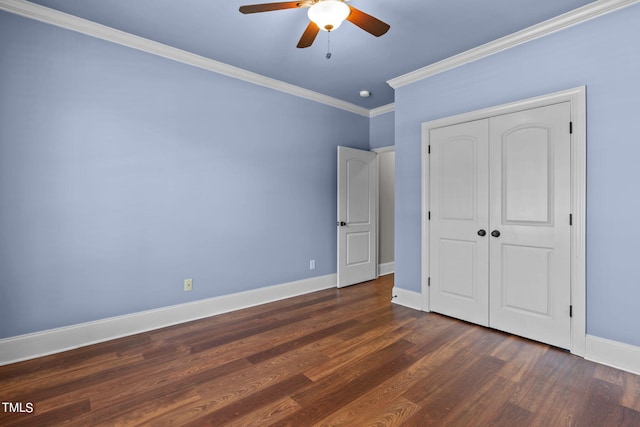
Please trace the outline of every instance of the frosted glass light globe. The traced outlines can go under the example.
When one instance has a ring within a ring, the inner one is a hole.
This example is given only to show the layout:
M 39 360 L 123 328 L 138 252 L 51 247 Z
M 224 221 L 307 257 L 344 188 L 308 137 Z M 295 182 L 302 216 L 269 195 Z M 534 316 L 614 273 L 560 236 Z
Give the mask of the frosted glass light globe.
M 318 25 L 319 28 L 325 31 L 332 31 L 338 28 L 341 24 L 350 14 L 350 10 L 348 6 L 340 0 L 322 0 L 309 8 L 308 13 L 309 19 Z

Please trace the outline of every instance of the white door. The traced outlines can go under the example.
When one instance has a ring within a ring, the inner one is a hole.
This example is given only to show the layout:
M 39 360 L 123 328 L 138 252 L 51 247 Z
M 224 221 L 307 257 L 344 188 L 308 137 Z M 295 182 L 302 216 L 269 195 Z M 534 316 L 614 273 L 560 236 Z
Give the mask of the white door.
M 487 232 L 488 216 L 488 121 L 481 120 L 430 130 L 431 153 L 430 218 L 430 294 L 431 310 L 485 326 L 489 325 L 488 298 L 488 270 L 489 253 Z
M 567 102 L 558 104 L 432 130 L 430 134 L 431 153 L 430 160 L 430 298 L 431 310 L 564 348 L 570 347 L 570 149 L 570 106 Z
M 337 235 L 337 282 L 338 288 L 374 279 L 377 277 L 377 214 L 378 174 L 377 155 L 373 152 L 343 147 L 338 147 L 338 162 Z
M 559 104 L 491 118 L 490 155 L 491 170 L 490 225 L 490 325 L 495 328 L 563 348 L 570 347 L 570 182 L 570 106 L 567 102 Z

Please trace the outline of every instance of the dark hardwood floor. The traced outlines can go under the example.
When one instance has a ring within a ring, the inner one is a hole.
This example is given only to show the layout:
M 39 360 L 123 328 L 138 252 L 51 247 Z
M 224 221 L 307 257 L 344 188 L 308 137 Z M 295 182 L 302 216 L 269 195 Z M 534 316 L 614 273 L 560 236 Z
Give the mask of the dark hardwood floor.
M 323 291 L 16 364 L 0 367 L 0 401 L 34 405 L 32 413 L 7 412 L 0 407 L 0 426 L 21 425 L 140 425 L 163 426 L 200 425 L 223 426 L 370 426 L 640 426 L 640 376 L 586 361 L 561 350 L 435 314 L 422 313 L 390 303 L 393 275 L 352 287 Z

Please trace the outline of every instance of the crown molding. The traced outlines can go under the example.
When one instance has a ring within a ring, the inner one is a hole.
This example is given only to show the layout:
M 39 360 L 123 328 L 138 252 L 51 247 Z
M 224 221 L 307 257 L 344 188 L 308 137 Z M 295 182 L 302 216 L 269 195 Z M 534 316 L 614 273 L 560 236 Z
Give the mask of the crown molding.
M 370 110 L 366 108 L 307 89 L 236 67 L 141 37 L 62 12 L 24 0 L 0 0 L 0 10 L 94 37 L 196 67 L 303 98 L 360 115 L 366 117 L 370 117 Z
M 389 103 L 391 104 L 384 105 L 370 110 L 369 112 L 369 116 L 370 118 L 374 117 L 394 111 L 395 104 L 393 103 Z
M 485 44 L 419 69 L 387 81 L 390 86 L 395 89 L 475 61 L 522 44 L 604 15 L 640 2 L 640 0 L 599 0 L 564 14 Z

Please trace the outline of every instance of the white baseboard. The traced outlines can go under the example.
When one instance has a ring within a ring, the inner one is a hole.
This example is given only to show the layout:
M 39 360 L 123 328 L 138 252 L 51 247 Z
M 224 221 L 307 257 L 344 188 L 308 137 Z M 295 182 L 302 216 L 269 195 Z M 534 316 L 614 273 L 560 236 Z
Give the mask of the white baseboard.
M 586 335 L 586 350 L 585 359 L 640 375 L 640 347 L 598 337 Z
M 334 287 L 337 282 L 336 274 L 330 274 L 228 295 L 115 317 L 3 339 L 0 340 L 0 366 L 81 347 L 118 338 L 190 321 L 257 305 Z
M 390 274 L 394 273 L 394 262 L 392 261 L 393 262 L 382 263 L 378 265 L 378 275 L 381 276 Z
M 396 287 L 392 288 L 392 302 L 403 306 L 417 310 L 422 311 L 422 294 L 414 291 L 411 291 Z

